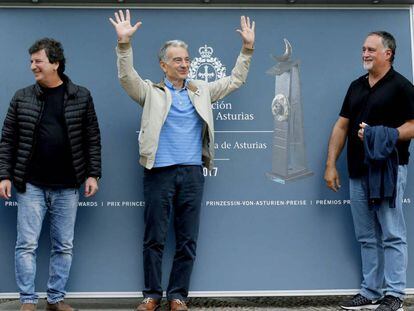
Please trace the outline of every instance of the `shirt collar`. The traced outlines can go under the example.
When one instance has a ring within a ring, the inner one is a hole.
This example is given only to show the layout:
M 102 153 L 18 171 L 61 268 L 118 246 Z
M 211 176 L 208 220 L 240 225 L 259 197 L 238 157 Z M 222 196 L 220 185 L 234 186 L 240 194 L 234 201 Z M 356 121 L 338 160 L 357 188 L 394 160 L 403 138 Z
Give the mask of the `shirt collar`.
M 172 83 L 165 77 L 164 80 L 165 85 L 170 89 L 172 90 L 176 90 L 175 89 Z M 184 85 L 182 89 L 187 89 L 188 87 L 189 79 L 185 79 L 184 81 Z
M 383 83 L 383 82 L 388 80 L 389 78 L 393 76 L 395 72 L 393 66 L 391 66 L 389 70 L 387 72 L 375 85 Z M 369 76 L 368 72 L 365 76 L 365 80 L 367 85 L 369 86 L 369 82 L 368 80 Z

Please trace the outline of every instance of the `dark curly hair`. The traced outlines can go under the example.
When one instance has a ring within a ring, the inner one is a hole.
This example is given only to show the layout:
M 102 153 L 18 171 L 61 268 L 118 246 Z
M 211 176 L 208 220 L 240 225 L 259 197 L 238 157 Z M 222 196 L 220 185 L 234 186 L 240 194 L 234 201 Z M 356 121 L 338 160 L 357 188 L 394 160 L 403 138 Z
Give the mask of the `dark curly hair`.
M 43 38 L 38 40 L 30 47 L 28 51 L 30 55 L 31 55 L 44 49 L 50 63 L 59 63 L 59 66 L 57 70 L 60 77 L 62 77 L 65 70 L 65 64 L 66 60 L 64 54 L 64 50 L 62 44 L 58 41 L 54 39 L 50 38 Z

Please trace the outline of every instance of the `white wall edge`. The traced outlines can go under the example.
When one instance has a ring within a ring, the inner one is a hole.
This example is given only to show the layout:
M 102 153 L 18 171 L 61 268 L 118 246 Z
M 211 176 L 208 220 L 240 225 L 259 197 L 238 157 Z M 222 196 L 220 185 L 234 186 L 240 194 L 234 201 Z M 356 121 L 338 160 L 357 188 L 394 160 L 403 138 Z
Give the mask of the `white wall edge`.
M 410 8 L 410 27 L 411 41 L 411 45 L 412 63 L 412 78 L 414 82 L 414 31 L 413 27 L 414 21 L 414 5 L 411 5 Z
M 337 289 L 333 290 L 274 290 L 252 291 L 189 291 L 189 297 L 279 297 L 284 297 L 291 296 L 289 297 L 302 296 L 334 296 L 353 295 L 357 293 L 358 289 Z M 65 298 L 133 298 L 142 297 L 142 292 L 68 292 Z M 18 293 L 0 293 L 0 299 L 18 299 L 19 295 Z M 406 295 L 414 295 L 414 288 L 410 288 L 406 289 Z M 45 298 L 47 294 L 43 292 L 38 294 L 40 298 Z

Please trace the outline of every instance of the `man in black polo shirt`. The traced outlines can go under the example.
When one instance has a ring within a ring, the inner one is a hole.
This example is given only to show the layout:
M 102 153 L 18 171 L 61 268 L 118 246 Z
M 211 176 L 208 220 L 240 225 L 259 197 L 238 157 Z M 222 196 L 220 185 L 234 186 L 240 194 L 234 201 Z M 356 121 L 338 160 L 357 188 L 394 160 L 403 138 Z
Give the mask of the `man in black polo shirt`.
M 370 33 L 365 40 L 362 51 L 363 68 L 369 73 L 352 82 L 347 93 L 338 119 L 333 129 L 329 143 L 325 175 L 327 186 L 337 192 L 341 185 L 335 164 L 348 138 L 347 155 L 350 183 L 350 199 L 356 237 L 361 246 L 362 266 L 362 282 L 360 292 L 351 299 L 341 304 L 342 309 L 357 310 L 368 308 L 383 311 L 402 310 L 402 301 L 405 295 L 407 256 L 406 227 L 402 207 L 402 200 L 406 182 L 410 140 L 414 137 L 414 87 L 409 81 L 392 68 L 396 47 L 395 40 L 391 34 L 382 31 Z M 383 127 L 395 133 L 396 141 L 395 146 L 398 152 L 398 163 L 395 190 L 395 201 L 383 199 L 372 204 L 369 191 L 369 183 L 370 179 L 364 146 L 368 125 L 371 129 Z
M 30 48 L 31 67 L 36 83 L 16 92 L 10 104 L 4 123 L 0 145 L 0 198 L 11 199 L 11 181 L 17 190 L 18 209 L 17 214 L 17 238 L 15 252 L 16 280 L 20 293 L 21 311 L 35 311 L 38 299 L 35 289 L 36 265 L 36 251 L 44 217 L 48 212 L 50 221 L 51 248 L 46 310 L 51 311 L 73 311 L 74 309 L 64 302 L 66 283 L 68 279 L 71 266 L 75 223 L 79 197 L 78 187 L 85 181 L 85 196 L 92 196 L 98 191 L 97 179 L 101 176 L 101 154 L 100 133 L 91 95 L 86 88 L 76 85 L 65 75 L 65 59 L 61 43 L 53 39 L 45 38 L 35 42 Z

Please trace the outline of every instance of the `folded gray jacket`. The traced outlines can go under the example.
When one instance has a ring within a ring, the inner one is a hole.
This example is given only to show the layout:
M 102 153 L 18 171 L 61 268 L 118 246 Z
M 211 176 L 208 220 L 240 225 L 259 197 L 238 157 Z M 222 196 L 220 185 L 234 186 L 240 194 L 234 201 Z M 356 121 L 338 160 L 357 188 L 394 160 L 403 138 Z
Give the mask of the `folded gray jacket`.
M 375 207 L 381 204 L 382 200 L 389 200 L 390 203 L 390 207 L 395 208 L 396 189 L 398 170 L 398 152 L 396 146 L 398 138 L 398 129 L 382 126 L 367 126 L 364 130 L 364 138 L 363 142 L 365 155 L 365 163 L 368 167 L 367 182 L 368 180 L 368 197 L 370 207 Z

